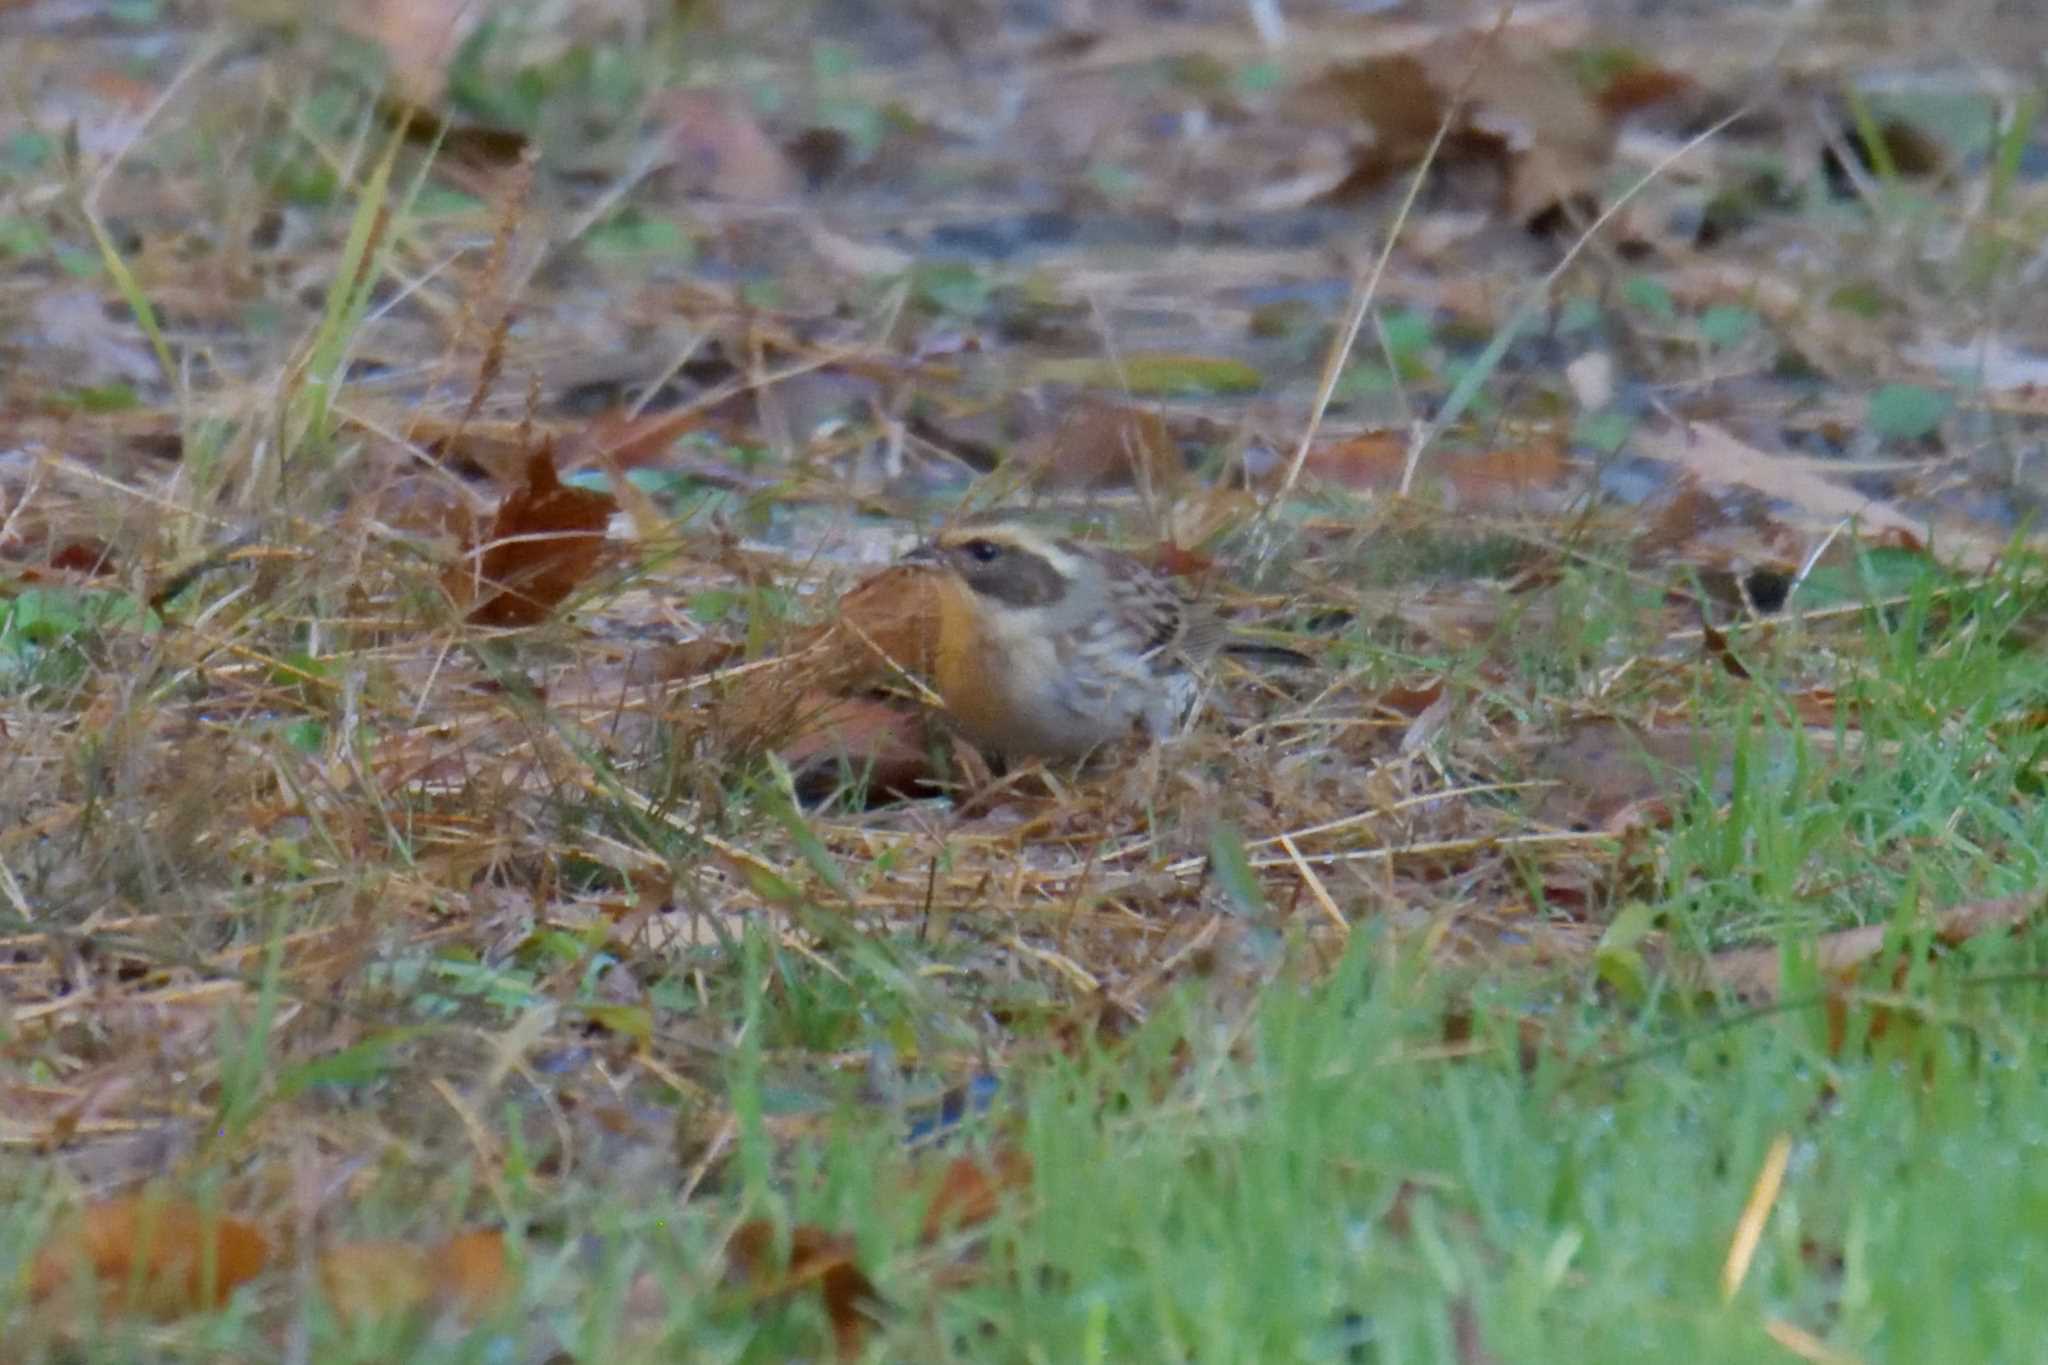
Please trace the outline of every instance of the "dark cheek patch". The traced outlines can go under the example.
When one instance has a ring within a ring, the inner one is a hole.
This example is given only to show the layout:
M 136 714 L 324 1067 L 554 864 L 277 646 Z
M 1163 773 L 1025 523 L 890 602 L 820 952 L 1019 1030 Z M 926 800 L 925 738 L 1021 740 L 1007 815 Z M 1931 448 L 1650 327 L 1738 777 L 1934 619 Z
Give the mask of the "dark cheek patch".
M 1033 608 L 1051 605 L 1065 595 L 1066 585 L 1053 565 L 1034 554 L 1010 551 L 991 564 L 981 563 L 962 553 L 956 559 L 956 566 L 962 577 L 975 592 L 1015 608 Z

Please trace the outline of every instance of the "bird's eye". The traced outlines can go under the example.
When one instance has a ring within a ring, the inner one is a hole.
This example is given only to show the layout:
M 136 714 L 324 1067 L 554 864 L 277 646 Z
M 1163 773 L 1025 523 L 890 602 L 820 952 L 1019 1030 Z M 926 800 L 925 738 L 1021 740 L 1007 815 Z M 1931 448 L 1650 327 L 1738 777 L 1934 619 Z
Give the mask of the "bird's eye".
M 977 562 L 984 564 L 992 563 L 1001 556 L 1002 548 L 998 543 L 985 539 L 976 539 L 966 542 L 962 547 L 964 553 Z

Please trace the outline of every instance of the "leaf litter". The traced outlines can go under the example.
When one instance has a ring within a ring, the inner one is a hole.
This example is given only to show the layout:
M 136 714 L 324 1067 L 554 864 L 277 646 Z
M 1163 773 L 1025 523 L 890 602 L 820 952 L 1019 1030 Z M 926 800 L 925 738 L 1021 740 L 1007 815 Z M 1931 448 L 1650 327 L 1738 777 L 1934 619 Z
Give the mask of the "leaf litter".
M 682 71 L 625 59 L 655 17 L 594 5 L 532 30 L 457 7 L 383 6 L 231 58 L 192 11 L 153 50 L 31 4 L 0 19 L 42 61 L 5 121 L 0 459 L 0 726 L 2 1145 L 59 1167 L 89 1204 L 47 1236 L 29 1274 L 38 1301 L 83 1272 L 108 1308 L 176 1318 L 272 1268 L 286 1210 L 264 1169 L 308 1122 L 334 1152 L 402 1151 L 421 1182 L 448 1150 L 503 1167 L 476 1115 L 510 1105 L 557 1182 L 652 1174 L 708 1206 L 733 1176 L 727 1065 L 750 1048 L 791 1101 L 768 1127 L 789 1143 L 846 1101 L 968 1125 L 967 1086 L 1042 1054 L 1114 1043 L 1191 973 L 1225 1015 L 1332 956 L 1360 925 L 1425 944 L 1448 972 L 1505 966 L 1627 985 L 1667 950 L 1733 999 L 1777 995 L 1776 948 L 1666 944 L 1617 915 L 1657 872 L 1645 842 L 1686 801 L 1730 799 L 1720 739 L 1690 719 L 1702 687 L 1750 685 L 1767 754 L 1869 747 L 1833 683 L 1855 607 L 1819 594 L 1887 548 L 1937 572 L 2007 573 L 2036 548 L 2039 321 L 1945 295 L 1943 251 L 1995 275 L 2041 198 L 2005 149 L 2034 135 L 2018 107 L 1975 140 L 1868 109 L 1887 50 L 1856 26 L 1802 35 L 1803 61 L 1756 76 L 1754 16 L 1613 33 L 1568 3 L 1466 24 L 1291 5 L 1277 56 L 1225 5 L 1165 21 L 1095 5 L 1072 28 L 1007 14 L 970 43 L 929 7 L 885 7 L 867 32 L 775 33 L 734 12 Z M 892 554 L 962 507 L 1027 506 L 1204 578 L 1231 615 L 1317 655 L 1314 675 L 1220 674 L 1189 735 L 1084 771 L 999 770 L 947 735 L 926 685 L 935 606 Z M 328 1240 L 316 1279 L 341 1317 L 492 1312 L 515 1271 L 495 1229 L 418 1242 Z M 819 1224 L 744 1220 L 722 1239 L 740 1313 L 816 1288 L 835 1351 L 853 1357 L 888 1313 L 852 1238 Z M 969 1277 L 958 1234 L 1030 1199 L 1029 1161 L 1005 1147 L 906 1162 L 939 1172 L 920 1241 Z M 842 999 L 765 1045 L 725 1019 L 747 943 Z M 1526 640 L 1566 635 L 1559 585 L 1591 564 L 1627 629 L 1585 651 L 1575 693 L 1526 671 Z M 1887 939 L 1865 925 L 1822 940 L 1817 960 L 1836 1010 Z M 2033 902 L 1966 898 L 1931 919 L 1941 944 L 2029 923 Z M 134 1187 L 226 1168 L 254 1222 Z M 1377 287 L 1355 346 L 1335 348 L 1347 296 Z M 245 1054 L 306 1078 L 252 1098 Z M 1980 209 L 1943 208 L 1939 185 L 1989 176 Z M 1531 326 L 1517 300 L 1566 262 Z M 121 69 L 121 98 L 77 99 Z

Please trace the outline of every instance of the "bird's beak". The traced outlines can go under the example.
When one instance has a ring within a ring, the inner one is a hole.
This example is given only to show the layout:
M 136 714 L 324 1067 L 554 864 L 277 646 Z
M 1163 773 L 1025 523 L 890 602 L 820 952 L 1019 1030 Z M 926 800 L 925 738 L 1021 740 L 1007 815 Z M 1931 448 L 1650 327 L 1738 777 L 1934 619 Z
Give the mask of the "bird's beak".
M 930 542 L 921 542 L 900 557 L 899 563 L 914 565 L 932 566 L 940 563 L 940 554 L 936 545 Z

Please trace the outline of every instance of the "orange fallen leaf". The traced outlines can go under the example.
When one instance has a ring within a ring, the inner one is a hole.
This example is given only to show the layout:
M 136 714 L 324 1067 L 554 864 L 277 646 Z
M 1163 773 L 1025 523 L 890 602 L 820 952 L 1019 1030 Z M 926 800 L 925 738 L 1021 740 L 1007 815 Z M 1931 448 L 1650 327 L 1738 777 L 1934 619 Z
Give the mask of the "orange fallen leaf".
M 512 493 L 499 508 L 487 533 L 444 578 L 444 586 L 457 603 L 474 603 L 467 616 L 474 623 L 492 626 L 526 626 L 541 621 L 592 573 L 602 557 L 606 527 L 617 504 L 608 494 L 562 485 L 557 476 L 551 449 L 544 448 L 529 457 L 525 486 Z
M 881 1301 L 876 1289 L 853 1261 L 853 1243 L 808 1223 L 790 1229 L 788 1260 L 779 1264 L 774 1252 L 776 1241 L 774 1224 L 766 1220 L 752 1220 L 736 1229 L 726 1247 L 730 1275 L 748 1287 L 758 1301 L 767 1301 L 816 1284 L 822 1300 L 840 1359 L 853 1359 L 861 1353 L 871 1321 L 868 1309 Z
M 1397 485 L 1407 460 L 1408 436 L 1399 431 L 1376 431 L 1320 443 L 1310 449 L 1304 461 L 1303 471 L 1322 480 L 1352 489 L 1389 488 Z
M 798 705 L 800 731 L 780 748 L 780 756 L 805 787 L 808 773 L 830 773 L 836 763 L 865 780 L 868 789 L 876 793 L 909 793 L 934 778 L 924 721 L 915 710 L 879 699 L 808 694 Z
M 710 416 L 703 410 L 687 407 L 637 415 L 616 409 L 597 415 L 581 433 L 571 449 L 592 459 L 629 469 L 652 464 L 666 454 L 678 437 L 705 424 Z
M 1555 439 L 1541 438 L 1522 445 L 1481 452 L 1427 451 L 1416 469 L 1416 485 L 1441 489 L 1448 503 L 1461 508 L 1523 508 L 1531 494 L 1562 488 L 1572 470 L 1563 448 Z M 1397 489 L 1407 469 L 1409 438 L 1405 432 L 1387 430 L 1340 438 L 1314 446 L 1304 461 L 1304 472 L 1330 483 L 1354 489 Z
M 471 1321 L 487 1316 L 507 1302 L 513 1292 L 512 1269 L 501 1232 L 492 1228 L 461 1233 L 441 1244 L 432 1254 L 432 1276 L 437 1298 Z
M 952 1160 L 943 1170 L 922 1223 L 921 1236 L 924 1243 L 931 1243 L 948 1231 L 979 1226 L 996 1215 L 1006 1192 L 1028 1186 L 1032 1177 L 1032 1163 L 1027 1155 L 1010 1147 L 998 1147 L 984 1159 L 963 1155 Z
M 95 1302 L 79 1311 L 137 1314 L 163 1320 L 224 1304 L 235 1289 L 265 1270 L 271 1250 L 268 1240 L 251 1224 L 159 1192 L 147 1192 L 99 1202 L 79 1212 L 48 1238 L 30 1266 L 28 1283 L 30 1301 L 41 1302 L 82 1283 L 96 1287 Z

